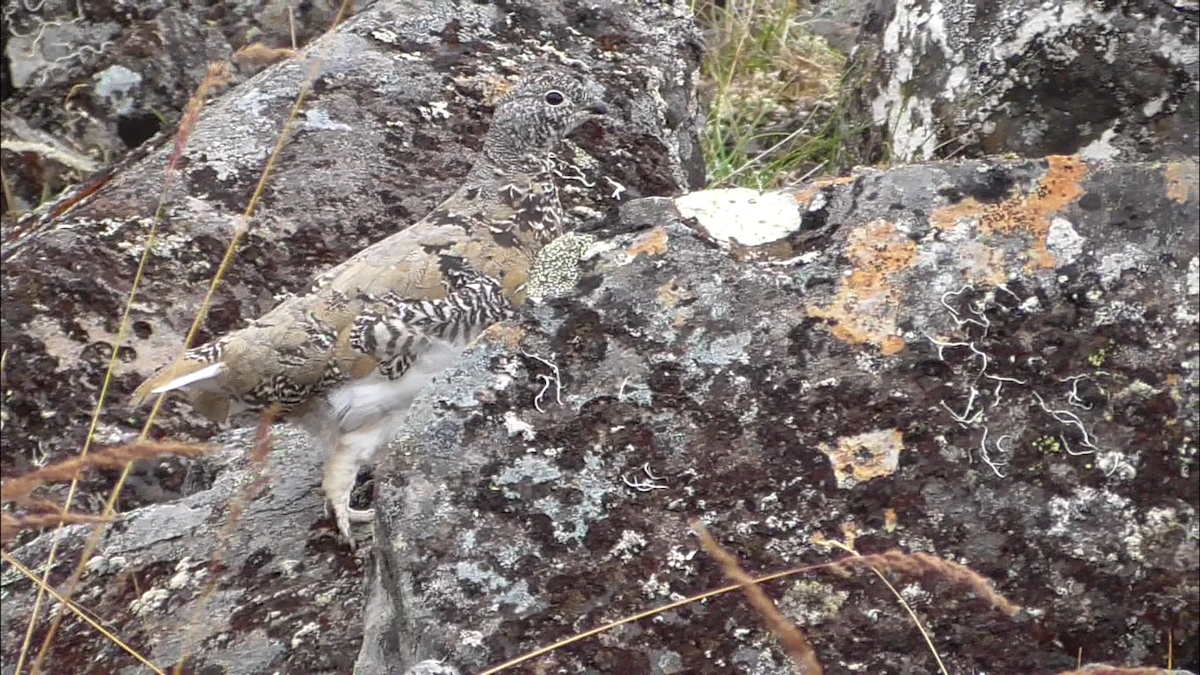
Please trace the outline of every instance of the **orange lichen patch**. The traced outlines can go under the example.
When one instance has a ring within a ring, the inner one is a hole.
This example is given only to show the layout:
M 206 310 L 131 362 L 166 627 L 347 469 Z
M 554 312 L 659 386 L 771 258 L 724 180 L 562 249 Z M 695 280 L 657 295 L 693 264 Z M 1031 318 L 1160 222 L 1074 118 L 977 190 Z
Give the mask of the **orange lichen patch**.
M 667 252 L 668 235 L 665 229 L 660 227 L 656 227 L 647 233 L 641 236 L 632 243 L 626 251 L 629 260 L 633 260 L 638 255 L 644 253 L 649 256 L 656 256 L 661 255 Z
M 806 206 L 818 192 L 826 188 L 843 185 L 852 184 L 857 178 L 846 175 L 845 177 L 837 177 L 818 180 L 808 184 L 797 191 L 793 193 L 793 198 L 799 203 Z
M 483 100 L 485 105 L 494 106 L 498 104 L 500 100 L 514 88 L 514 83 L 500 76 L 496 76 L 485 80 L 483 87 Z
M 830 458 L 838 488 L 848 488 L 867 481 L 894 473 L 898 469 L 900 451 L 904 449 L 902 433 L 897 428 L 873 431 L 853 436 L 839 438 L 835 449 L 821 443 L 820 450 Z
M 953 230 L 961 221 L 971 218 L 979 218 L 991 206 L 983 204 L 971 197 L 967 197 L 955 204 L 934 210 L 930 216 L 930 222 L 937 229 L 942 232 Z
M 884 356 L 889 356 L 897 354 L 905 348 L 906 344 L 905 340 L 898 335 L 893 334 L 884 338 L 880 346 L 881 352 Z
M 964 218 L 978 218 L 980 233 L 990 236 L 1009 236 L 1024 232 L 1032 236 L 1032 245 L 1026 254 L 1028 269 L 1052 269 L 1058 265 L 1058 260 L 1046 249 L 1052 216 L 1060 213 L 1084 195 L 1081 185 L 1088 172 L 1087 164 L 1076 156 L 1051 156 L 1047 158 L 1049 169 L 1031 194 L 1014 196 L 998 204 L 985 205 L 972 198 L 965 199 L 957 204 L 937 210 L 931 215 L 931 223 L 940 230 L 945 231 L 953 228 Z
M 892 507 L 884 510 L 884 528 L 887 533 L 893 533 L 897 526 L 898 518 L 897 513 Z
M 831 304 L 825 307 L 809 306 L 809 316 L 836 320 L 832 333 L 841 340 L 855 344 L 868 343 L 878 345 L 886 356 L 896 354 L 904 348 L 905 342 L 896 332 L 896 316 L 902 300 L 901 284 L 893 283 L 892 277 L 909 266 L 918 254 L 916 245 L 890 221 L 878 220 L 849 234 L 847 250 L 855 270 L 841 285 Z
M 511 324 L 507 322 L 502 322 L 494 324 L 486 329 L 480 336 L 479 340 L 487 340 L 502 344 L 509 350 L 516 350 L 519 346 L 521 340 L 527 332 L 519 326 Z
M 1169 198 L 1179 203 L 1183 204 L 1187 202 L 1190 196 L 1200 193 L 1200 164 L 1194 161 L 1189 162 L 1174 162 L 1167 164 L 1164 173 L 1164 177 L 1166 184 L 1166 192 Z

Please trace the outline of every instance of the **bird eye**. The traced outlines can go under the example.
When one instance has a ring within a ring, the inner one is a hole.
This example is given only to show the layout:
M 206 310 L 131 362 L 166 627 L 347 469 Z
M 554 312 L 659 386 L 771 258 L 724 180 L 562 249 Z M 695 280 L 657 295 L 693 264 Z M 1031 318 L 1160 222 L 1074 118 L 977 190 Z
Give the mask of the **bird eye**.
M 561 92 L 552 90 L 545 95 L 545 100 L 549 105 L 556 106 L 561 105 L 565 100 L 565 98 Z

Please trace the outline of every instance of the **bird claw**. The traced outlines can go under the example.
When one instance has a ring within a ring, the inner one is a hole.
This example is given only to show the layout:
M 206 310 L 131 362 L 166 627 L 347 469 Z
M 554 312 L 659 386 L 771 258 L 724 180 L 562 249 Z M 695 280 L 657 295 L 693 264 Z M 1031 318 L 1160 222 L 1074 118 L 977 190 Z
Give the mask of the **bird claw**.
M 332 511 L 340 534 L 348 543 L 351 549 L 355 549 L 357 544 L 351 528 L 353 523 L 369 523 L 374 521 L 374 509 L 354 509 L 349 506 L 349 498 L 344 499 L 332 504 Z M 329 515 L 331 501 L 327 500 L 325 504 L 326 515 Z

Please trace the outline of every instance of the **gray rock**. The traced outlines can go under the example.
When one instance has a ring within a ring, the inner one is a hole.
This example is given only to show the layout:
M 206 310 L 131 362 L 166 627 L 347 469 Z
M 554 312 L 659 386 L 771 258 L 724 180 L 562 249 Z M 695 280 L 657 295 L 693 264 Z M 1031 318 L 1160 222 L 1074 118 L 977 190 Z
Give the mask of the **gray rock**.
M 817 535 L 841 539 L 851 527 L 860 552 L 928 552 L 968 565 L 1024 610 L 1012 619 L 962 587 L 932 574 L 891 576 L 927 627 L 949 672 L 1057 672 L 1073 669 L 1079 648 L 1087 659 L 1126 664 L 1161 663 L 1172 631 L 1176 666 L 1196 668 L 1198 525 L 1197 401 L 1200 189 L 1194 164 L 1109 164 L 1054 157 L 1049 161 L 936 164 L 875 171 L 790 193 L 791 214 L 770 194 L 750 203 L 725 190 L 628 204 L 614 227 L 653 221 L 655 228 L 608 238 L 611 249 L 586 264 L 578 296 L 541 305 L 526 324 L 487 337 L 415 402 L 407 429 L 376 472 L 378 524 L 361 673 L 435 657 L 472 672 L 613 620 L 727 583 L 688 530 L 696 518 L 758 574 L 842 557 L 813 543 Z M 545 663 L 569 673 L 657 672 L 668 649 L 676 666 L 694 673 L 791 673 L 792 665 L 739 596 L 728 595 L 657 616 L 557 650 Z M 783 613 L 804 628 L 829 672 L 938 672 L 907 614 L 869 573 L 844 578 L 817 572 L 768 585 Z M 756 208 L 774 218 L 775 240 L 744 247 L 757 219 Z
M 252 44 L 278 48 L 304 45 L 328 28 L 342 3 L 337 0 L 307 0 L 301 3 L 279 0 L 250 0 L 233 3 L 198 3 L 164 0 L 79 3 L 72 0 L 3 0 L 4 57 L 3 110 L 7 116 L 21 118 L 62 143 L 108 165 L 176 123 L 211 62 L 229 60 L 237 50 Z M 2 157 L 5 173 L 23 212 L 86 176 L 53 161 L 54 157 L 34 148 L 15 153 L 6 140 Z M 231 81 L 236 85 L 262 70 L 257 58 L 237 58 Z M 122 89 L 114 99 L 112 86 L 126 83 L 135 78 L 139 86 Z M 114 82 L 114 69 L 127 71 Z M 351 12 L 367 3 L 352 2 Z
M 864 115 L 875 124 L 874 150 L 898 161 L 1011 153 L 1029 157 L 1077 153 L 1096 159 L 1156 159 L 1200 154 L 1200 16 L 1180 3 L 1145 0 L 1097 3 L 1080 0 L 1021 0 L 949 2 L 878 0 L 867 14 L 859 44 L 868 79 L 859 95 Z
M 584 630 L 727 583 L 688 531 L 699 517 L 753 574 L 827 562 L 843 555 L 814 544 L 815 536 L 853 540 L 859 552 L 929 552 L 969 566 L 1023 610 L 1013 618 L 939 574 L 890 576 L 926 627 L 950 672 L 1058 672 L 1073 669 L 1080 649 L 1091 663 L 1160 664 L 1172 634 L 1175 666 L 1197 671 L 1197 509 L 1200 282 L 1200 182 L 1189 164 L 1098 164 L 1057 157 L 1047 161 L 939 164 L 875 171 L 749 202 L 726 190 L 630 201 L 597 232 L 603 251 L 584 261 L 578 293 L 529 309 L 527 321 L 495 328 L 416 402 L 406 431 L 376 471 L 378 521 L 369 565 L 362 565 L 320 518 L 317 457 L 303 437 L 279 427 L 265 472 L 247 467 L 248 430 L 219 436 L 204 490 L 175 502 L 134 510 L 109 532 L 77 599 L 160 665 L 178 656 L 184 638 L 204 646 L 194 665 L 222 672 L 399 672 L 432 667 L 474 672 Z M 553 666 L 571 672 L 786 673 L 792 668 L 740 597 L 729 594 L 661 614 L 555 651 Z M 767 585 L 783 614 L 804 629 L 828 671 L 937 672 L 907 614 L 870 574 L 809 573 Z M 79 623 L 67 622 L 53 672 L 120 667 L 133 661 Z M 9 664 L 34 591 L 10 569 L 4 575 L 3 649 Z M 66 575 L 86 533 L 70 528 L 59 575 Z M 14 553 L 29 565 L 45 559 L 48 535 Z M 773 242 L 747 236 L 764 214 L 775 214 Z M 199 621 L 198 599 L 215 568 L 221 582 Z M 244 505 L 229 535 L 227 514 Z

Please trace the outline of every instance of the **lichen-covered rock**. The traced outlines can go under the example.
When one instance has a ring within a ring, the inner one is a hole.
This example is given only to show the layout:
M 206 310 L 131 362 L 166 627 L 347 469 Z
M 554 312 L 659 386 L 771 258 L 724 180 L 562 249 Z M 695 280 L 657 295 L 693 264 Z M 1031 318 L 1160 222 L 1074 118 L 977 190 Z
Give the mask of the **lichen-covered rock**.
M 100 1 L 96 2 L 3 0 L 3 108 L 6 114 L 55 139 L 53 144 L 32 144 L 18 150 L 6 134 L 2 159 L 11 188 L 23 212 L 42 201 L 44 188 L 50 195 L 90 172 L 60 162 L 56 145 L 105 165 L 176 122 L 211 61 L 227 59 L 251 43 L 267 49 L 238 58 L 233 80 L 237 83 L 256 73 L 270 49 L 303 46 L 329 27 L 342 3 L 338 0 L 316 0 L 300 3 L 271 0 L 220 3 Z
M 203 461 L 211 477 L 208 488 L 174 502 L 134 510 L 107 531 L 96 554 L 89 559 L 81 588 L 73 600 L 104 618 L 106 627 L 146 658 L 167 671 L 185 649 L 192 656 L 190 672 L 237 673 L 349 673 L 362 634 L 362 564 L 329 527 L 316 527 L 323 501 L 313 482 L 324 460 L 301 432 L 281 426 L 274 431 L 273 449 L 264 472 L 252 469 L 247 458 L 254 444 L 254 430 L 235 430 L 213 439 L 220 453 Z M 65 621 L 42 672 L 79 673 L 137 672 L 138 662 L 129 654 L 72 616 Z M 36 591 L 12 566 L 3 568 L 4 609 L 0 629 L 5 664 L 15 664 Z M 73 570 L 90 532 L 86 526 L 66 528 L 50 581 L 60 585 Z M 45 535 L 14 553 L 35 570 L 46 560 L 52 535 Z M 48 621 L 44 607 L 32 650 L 35 655 L 46 634 Z M 229 524 L 236 510 L 236 527 Z
M 1200 18 L 1194 4 L 1139 0 L 1098 3 L 1081 0 L 969 0 L 963 3 L 922 0 L 878 0 L 868 14 L 859 41 L 868 79 L 859 95 L 865 114 L 875 125 L 874 147 L 888 147 L 891 159 L 902 161 L 1007 153 L 1030 157 L 1076 153 L 1095 159 L 1156 159 L 1200 154 Z
M 170 187 L 145 277 L 132 306 L 130 339 L 122 346 L 97 437 L 103 443 L 118 441 L 139 430 L 149 409 L 129 409 L 125 396 L 143 376 L 179 353 L 184 337 L 254 191 L 305 77 L 322 61 L 243 242 L 215 296 L 198 338 L 201 343 L 259 316 L 326 267 L 418 219 L 455 188 L 474 160 L 496 92 L 535 58 L 580 60 L 605 87 L 616 114 L 614 123 L 582 128 L 564 155 L 562 192 L 576 224 L 597 217 L 617 203 L 640 196 L 672 194 L 698 186 L 704 176 L 695 140 L 695 77 L 701 51 L 684 4 L 464 3 L 434 0 L 377 2 L 301 52 L 209 102 L 188 143 Z M 167 143 L 120 171 L 64 217 L 47 208 L 4 232 L 2 286 L 5 369 L 3 469 L 8 473 L 80 450 L 116 340 L 118 327 L 168 173 L 173 144 Z M 183 406 L 171 405 L 160 418 L 160 428 L 176 437 L 212 433 Z M 132 81 L 126 72 L 109 83 Z
M 1200 668 L 1197 443 L 1200 293 L 1200 191 L 1195 164 L 1116 164 L 1053 156 L 1045 161 L 938 164 L 872 171 L 793 192 L 748 199 L 732 190 L 632 202 L 609 225 L 624 232 L 593 246 L 576 296 L 549 301 L 521 325 L 495 328 L 415 402 L 408 428 L 375 472 L 378 519 L 363 651 L 356 673 L 382 673 L 433 657 L 471 673 L 601 624 L 726 584 L 720 569 L 700 549 L 688 526 L 697 517 L 755 573 L 824 562 L 844 555 L 814 544 L 818 537 L 852 541 L 859 552 L 924 551 L 969 566 L 1024 610 L 1012 618 L 947 578 L 893 575 L 900 592 L 921 618 L 949 672 L 1055 673 L 1085 662 L 1152 665 Z M 791 673 L 791 664 L 741 597 L 732 594 L 661 614 L 555 651 L 541 663 L 554 672 Z M 783 613 L 806 631 L 828 672 L 930 673 L 939 668 L 906 612 L 874 576 L 813 573 L 768 584 Z
M 378 2 L 288 61 L 274 66 L 209 103 L 183 154 L 143 285 L 133 304 L 131 343 L 120 347 L 117 373 L 96 436 L 100 444 L 120 441 L 140 429 L 149 409 L 129 409 L 124 395 L 149 371 L 176 354 L 303 81 L 318 57 L 325 62 L 216 301 L 200 340 L 245 323 L 306 283 L 312 274 L 419 218 L 456 187 L 478 149 L 495 91 L 536 56 L 582 60 L 606 89 L 616 123 L 583 128 L 564 156 L 562 194 L 576 225 L 634 197 L 684 192 L 704 180 L 696 147 L 694 79 L 700 52 L 685 4 L 392 2 Z M 183 494 L 183 498 L 134 510 L 106 532 L 75 599 L 159 667 L 167 668 L 186 650 L 195 656 L 190 673 L 349 673 L 362 643 L 362 567 L 321 512 L 319 455 L 302 436 L 280 427 L 265 473 L 246 466 L 252 433 L 237 430 L 213 439 L 221 454 L 186 467 L 150 467 L 158 474 L 126 485 L 121 510 Z M 80 450 L 173 148 L 167 145 L 132 163 L 62 218 L 43 210 L 4 233 L 2 278 L 4 374 L 3 469 L 5 476 Z M 132 655 L 69 616 L 42 672 L 107 673 L 139 668 Z M 15 664 L 37 590 L 13 568 L 4 566 L 0 651 L 4 665 Z M 174 439 L 213 434 L 183 406 L 171 406 L 158 416 L 158 428 Z M 74 526 L 65 530 L 50 582 L 60 585 L 77 563 L 89 530 Z M 112 485 L 112 476 L 89 477 L 75 508 L 93 511 Z M 13 552 L 15 558 L 40 571 L 53 536 L 48 534 Z M 34 631 L 34 654 L 48 630 L 45 610 Z

